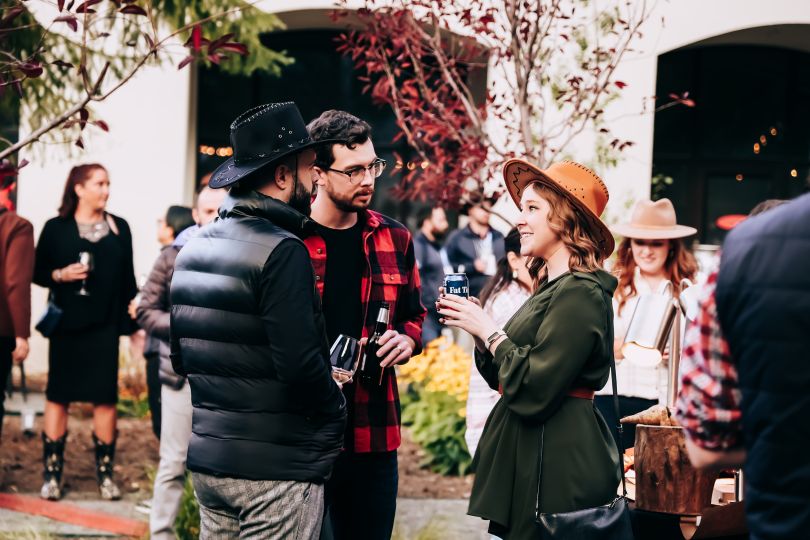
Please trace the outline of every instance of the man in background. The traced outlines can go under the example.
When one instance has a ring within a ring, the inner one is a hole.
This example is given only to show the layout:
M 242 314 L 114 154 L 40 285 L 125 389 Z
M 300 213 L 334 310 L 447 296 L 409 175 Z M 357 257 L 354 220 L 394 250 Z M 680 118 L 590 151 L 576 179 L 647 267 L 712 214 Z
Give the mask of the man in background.
M 469 202 L 462 208 L 462 212 L 469 217 L 468 225 L 453 232 L 448 239 L 445 248 L 449 261 L 455 272 L 465 272 L 469 280 L 470 295 L 477 297 L 490 277 L 495 274 L 498 260 L 505 257 L 504 238 L 501 233 L 490 226 L 490 209 L 494 201 L 478 196 L 473 196 Z
M 719 274 L 710 278 L 699 316 L 687 332 L 682 368 L 683 380 L 678 407 L 679 420 L 688 434 L 687 447 L 691 460 L 696 467 L 742 467 L 744 471 L 746 519 L 752 540 L 805 538 L 810 527 L 810 424 L 807 420 L 810 410 L 810 331 L 810 193 L 743 222 L 730 233 L 724 243 Z
M 414 238 L 414 248 L 421 281 L 421 300 L 427 311 L 422 330 L 422 340 L 425 345 L 438 337 L 441 332 L 441 327 L 435 306 L 446 270 L 451 271 L 449 267 L 443 260 L 442 248 L 441 243 L 448 231 L 449 226 L 445 211 L 440 207 L 428 207 L 420 210 L 417 214 L 417 222 L 420 230 Z
M 172 368 L 170 356 L 170 287 L 176 259 L 182 247 L 206 225 L 214 221 L 219 207 L 226 194 L 224 190 L 214 190 L 206 186 L 197 194 L 192 216 L 196 225 L 182 230 L 172 243 L 161 251 L 141 292 L 141 299 L 137 309 L 138 323 L 157 344 L 158 377 L 160 386 L 159 416 L 161 423 L 159 427 L 160 439 L 160 459 L 154 482 L 150 516 L 150 538 L 172 540 L 176 537 L 173 531 L 185 484 L 186 458 L 191 431 L 192 414 L 191 393 L 186 378 L 179 375 Z
M 31 306 L 31 286 L 34 264 L 34 246 L 33 227 L 29 222 L 4 206 L 0 206 L 0 394 L 0 432 L 1 434 L 4 412 L 5 384 L 8 379 L 13 363 L 21 363 L 28 357 L 29 349 Z

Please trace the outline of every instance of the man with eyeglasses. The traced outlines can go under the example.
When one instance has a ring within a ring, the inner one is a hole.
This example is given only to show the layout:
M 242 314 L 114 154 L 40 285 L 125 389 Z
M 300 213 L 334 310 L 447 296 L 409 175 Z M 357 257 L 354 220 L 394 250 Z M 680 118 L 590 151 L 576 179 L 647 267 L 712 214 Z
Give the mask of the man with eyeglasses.
M 316 285 L 321 295 L 327 335 L 331 344 L 341 333 L 357 338 L 370 337 L 382 302 L 390 304 L 389 328 L 382 337 L 377 362 L 388 368 L 406 361 L 421 351 L 421 333 L 425 310 L 420 301 L 420 280 L 416 264 L 412 237 L 406 227 L 390 218 L 369 209 L 377 179 L 385 169 L 385 161 L 377 156 L 371 138 L 371 128 L 366 122 L 344 111 L 329 110 L 311 122 L 308 128 L 313 141 L 334 140 L 342 141 L 317 146 L 314 173 L 318 191 L 310 217 L 319 224 L 317 232 L 305 239 L 316 274 Z M 325 521 L 323 537 L 339 539 L 387 539 L 391 536 L 396 508 L 398 480 L 396 451 L 400 444 L 400 408 L 394 369 L 384 369 L 381 384 L 356 381 L 342 387 L 348 403 L 348 419 L 344 451 L 338 459 L 326 489 L 329 520 Z

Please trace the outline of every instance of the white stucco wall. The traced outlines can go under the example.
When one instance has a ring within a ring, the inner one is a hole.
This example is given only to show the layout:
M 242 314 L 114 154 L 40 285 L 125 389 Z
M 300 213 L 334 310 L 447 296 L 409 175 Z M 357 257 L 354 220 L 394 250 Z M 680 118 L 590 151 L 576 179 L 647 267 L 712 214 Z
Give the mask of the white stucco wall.
M 193 145 L 195 134 L 190 128 L 190 85 L 191 73 L 188 68 L 178 71 L 173 65 L 162 68 L 147 67 L 106 101 L 95 106 L 96 116 L 109 124 L 111 132 L 105 133 L 88 126 L 93 135 L 85 138 L 86 151 L 73 157 L 67 155 L 67 149 L 59 146 L 40 147 L 33 151 L 23 151 L 22 156 L 33 162 L 21 170 L 18 187 L 18 212 L 33 223 L 37 237 L 46 221 L 55 215 L 60 204 L 64 186 L 70 168 L 78 163 L 99 162 L 108 169 L 111 181 L 111 194 L 108 205 L 109 211 L 126 219 L 132 230 L 136 277 L 148 273 L 159 251 L 156 239 L 156 222 L 170 204 L 189 204 L 193 182 L 188 156 L 189 145 Z M 28 370 L 34 372 L 47 370 L 47 354 L 46 341 L 34 331 Z M 46 291 L 34 285 L 32 304 L 34 322 L 46 304 Z M 29 128 L 22 126 L 22 136 Z
M 652 114 L 640 114 L 643 99 L 656 94 L 657 59 L 660 55 L 703 40 L 743 29 L 784 24 L 810 24 L 810 2 L 798 0 L 775 0 L 765 3 L 754 0 L 679 0 L 657 3 L 657 12 L 650 20 L 643 37 L 635 46 L 640 51 L 628 56 L 617 71 L 616 78 L 628 83 L 620 99 L 611 105 L 606 113 L 606 119 L 616 118 L 611 123 L 611 129 L 619 138 L 632 140 L 636 144 L 624 152 L 624 158 L 620 165 L 604 174 L 611 191 L 611 202 L 608 207 L 612 218 L 619 214 L 626 196 L 638 200 L 649 196 L 652 165 L 654 119 Z M 660 21 L 663 16 L 663 28 Z

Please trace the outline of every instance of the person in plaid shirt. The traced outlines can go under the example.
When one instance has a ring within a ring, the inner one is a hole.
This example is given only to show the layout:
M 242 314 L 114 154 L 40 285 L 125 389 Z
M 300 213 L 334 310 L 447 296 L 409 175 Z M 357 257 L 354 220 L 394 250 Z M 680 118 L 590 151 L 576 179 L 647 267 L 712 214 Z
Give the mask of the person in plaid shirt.
M 386 368 L 380 385 L 356 382 L 343 386 L 349 407 L 344 451 L 338 459 L 327 487 L 328 518 L 325 522 L 325 536 L 340 539 L 387 539 L 391 536 L 396 508 L 398 479 L 396 451 L 400 444 L 400 409 L 394 365 L 405 362 L 421 351 L 422 324 L 426 311 L 420 300 L 420 282 L 411 234 L 403 225 L 386 216 L 368 209 L 374 192 L 375 180 L 383 171 L 386 162 L 377 156 L 371 138 L 371 128 L 367 123 L 346 112 L 330 110 L 311 122 L 308 127 L 314 141 L 340 141 L 318 147 L 314 171 L 318 194 L 312 206 L 311 218 L 319 224 L 317 232 L 304 239 L 315 270 L 317 287 L 322 299 L 328 337 L 331 343 L 341 334 L 363 339 L 371 336 L 382 301 L 390 304 L 389 330 L 382 336 L 378 361 Z
M 704 287 L 699 314 L 687 328 L 680 368 L 682 375 L 682 383 L 677 404 L 676 417 L 688 435 L 687 448 L 690 458 L 696 466 L 740 466 L 746 454 L 742 448 L 741 407 L 741 393 L 738 382 L 737 370 L 718 320 L 715 294 L 718 271 L 716 269 L 709 277 Z

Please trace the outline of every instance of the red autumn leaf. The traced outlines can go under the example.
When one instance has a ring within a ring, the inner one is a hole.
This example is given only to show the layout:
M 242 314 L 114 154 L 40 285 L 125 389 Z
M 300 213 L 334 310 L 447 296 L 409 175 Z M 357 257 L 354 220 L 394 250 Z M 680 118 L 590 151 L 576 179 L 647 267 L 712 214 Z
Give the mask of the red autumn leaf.
M 155 43 L 153 39 L 147 34 L 144 34 L 144 37 L 148 44 L 150 49 L 154 49 L 155 47 Z
M 628 86 L 627 83 L 620 81 L 615 81 L 614 84 L 620 89 L 622 89 Z
M 674 93 L 670 93 L 669 96 L 672 99 L 678 101 L 680 100 L 680 96 L 679 95 Z
M 101 120 L 96 120 L 92 122 L 91 123 L 95 125 L 101 129 L 106 132 L 109 132 L 109 127 L 107 123 L 105 121 Z
M 95 13 L 95 10 L 89 8 L 93 7 L 92 6 L 101 2 L 101 0 L 87 0 L 79 5 L 76 9 L 76 13 Z
M 130 5 L 126 5 L 119 10 L 119 12 L 125 14 L 136 15 L 147 16 L 147 12 L 139 6 L 132 4 L 128 4 Z
M 235 42 L 227 42 L 220 47 L 222 50 L 235 53 L 242 55 L 248 55 L 249 53 L 247 46 L 241 43 Z
M 65 9 L 66 11 L 70 12 L 75 2 L 75 0 L 70 0 L 67 5 Z
M 214 53 L 218 49 L 231 38 L 235 35 L 232 33 L 228 33 L 214 40 L 209 44 L 208 49 L 209 53 Z
M 199 26 L 195 26 L 192 31 L 192 35 L 191 35 L 193 50 L 196 51 L 200 51 L 201 47 L 201 43 L 202 37 L 201 30 Z
M 179 70 L 183 68 L 193 61 L 194 61 L 194 57 L 193 55 L 189 55 L 180 62 L 177 69 Z
M 207 55 L 208 60 L 215 64 L 219 64 L 223 57 L 222 55 L 218 53 L 213 53 L 215 54 L 211 54 Z
M 80 129 L 84 129 L 86 124 L 89 117 L 89 113 L 86 108 L 82 108 L 79 112 L 80 117 L 79 126 L 80 124 Z
M 55 18 L 53 22 L 64 22 L 74 31 L 78 31 L 78 22 L 77 18 L 73 15 L 66 15 Z
M 83 141 L 81 137 L 78 137 L 75 143 L 76 146 L 83 149 L 85 148 L 84 145 Z
M 58 11 L 61 12 L 64 8 L 64 0 L 58 0 L 57 5 L 58 3 Z
M 36 78 L 42 75 L 43 69 L 41 65 L 37 62 L 22 62 L 15 65 L 15 67 L 29 78 Z
M 16 6 L 8 10 L 5 15 L 0 22 L 0 26 L 5 27 L 10 25 L 10 24 L 16 17 L 25 12 L 25 8 L 20 6 Z
M 682 99 L 684 100 L 680 100 L 683 105 L 687 107 L 691 108 L 696 106 L 696 102 L 694 100 L 690 99 Z

